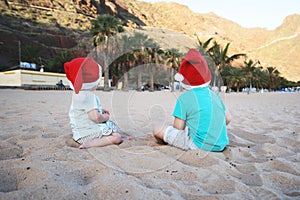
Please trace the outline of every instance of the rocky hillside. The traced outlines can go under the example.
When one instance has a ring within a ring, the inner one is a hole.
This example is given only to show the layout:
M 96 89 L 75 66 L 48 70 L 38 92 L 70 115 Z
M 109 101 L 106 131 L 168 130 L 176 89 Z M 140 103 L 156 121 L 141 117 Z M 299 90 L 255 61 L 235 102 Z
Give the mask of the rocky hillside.
M 50 59 L 59 55 L 64 51 L 68 51 L 74 56 L 86 55 L 93 48 L 89 31 L 91 26 L 90 20 L 95 18 L 100 14 L 109 13 L 121 19 L 124 26 L 129 30 L 137 28 L 155 39 L 164 48 L 178 48 L 182 50 L 196 45 L 195 35 L 204 41 L 212 37 L 220 44 L 231 43 L 229 54 L 245 53 L 253 60 L 260 60 L 263 66 L 270 66 L 277 67 L 284 77 L 294 81 L 300 80 L 300 60 L 296 58 L 300 57 L 300 15 L 294 15 L 288 16 L 279 28 L 272 31 L 259 28 L 244 28 L 233 22 L 222 18 L 212 13 L 208 14 L 193 13 L 188 7 L 175 3 L 149 3 L 133 0 L 19 0 L 5 0 L 0 2 L 0 69 L 5 69 L 18 63 L 18 41 L 22 42 L 22 46 L 31 45 L 38 48 L 42 59 Z

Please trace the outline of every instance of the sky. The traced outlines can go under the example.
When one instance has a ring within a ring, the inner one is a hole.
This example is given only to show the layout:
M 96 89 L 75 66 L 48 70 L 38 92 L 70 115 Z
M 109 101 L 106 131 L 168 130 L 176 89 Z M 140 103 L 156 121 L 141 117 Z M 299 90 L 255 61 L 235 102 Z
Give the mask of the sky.
M 212 12 L 221 17 L 232 21 L 236 23 L 245 28 L 255 28 L 253 27 L 265 28 L 269 30 L 273 30 L 280 26 L 285 18 L 289 15 L 294 14 L 300 14 L 300 0 L 141 0 L 139 1 L 154 2 L 176 2 L 181 4 L 186 5 L 193 11 L 199 13 L 204 14 Z

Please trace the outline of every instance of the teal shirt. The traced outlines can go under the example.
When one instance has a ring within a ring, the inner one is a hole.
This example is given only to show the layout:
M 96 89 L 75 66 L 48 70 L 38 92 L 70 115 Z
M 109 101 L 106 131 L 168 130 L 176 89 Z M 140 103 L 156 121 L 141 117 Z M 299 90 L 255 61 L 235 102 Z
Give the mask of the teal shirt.
M 221 99 L 217 94 L 212 91 L 207 87 L 202 88 L 195 88 L 191 90 L 187 91 L 180 95 L 177 100 L 176 105 L 174 109 L 173 116 L 181 119 L 185 121 L 188 128 L 189 135 L 197 147 L 206 151 L 222 151 L 229 142 L 228 139 L 226 125 L 226 119 L 225 112 L 226 108 Z

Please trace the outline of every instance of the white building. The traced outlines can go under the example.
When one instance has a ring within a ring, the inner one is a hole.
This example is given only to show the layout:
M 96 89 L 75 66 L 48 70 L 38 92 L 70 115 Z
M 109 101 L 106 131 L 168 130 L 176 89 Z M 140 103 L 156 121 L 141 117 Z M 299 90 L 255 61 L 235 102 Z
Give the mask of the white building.
M 17 69 L 17 70 L 6 71 L 4 72 L 0 72 L 0 87 L 20 87 L 24 88 L 29 87 L 36 87 L 34 86 L 43 87 L 48 87 L 57 86 L 56 84 L 62 81 L 63 84 L 68 87 L 69 86 L 69 82 L 67 79 L 65 74 L 57 73 L 45 72 L 26 70 L 21 69 Z

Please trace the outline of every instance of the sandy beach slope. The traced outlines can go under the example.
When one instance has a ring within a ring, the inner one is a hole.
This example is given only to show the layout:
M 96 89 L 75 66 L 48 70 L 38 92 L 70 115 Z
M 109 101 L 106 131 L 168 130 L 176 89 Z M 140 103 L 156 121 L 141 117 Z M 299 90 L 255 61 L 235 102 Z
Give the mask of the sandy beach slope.
M 228 128 L 230 144 L 223 153 L 210 153 L 202 151 L 183 151 L 173 147 L 157 144 L 153 138 L 147 136 L 155 123 L 172 123 L 173 119 L 171 115 L 178 93 L 162 92 L 123 92 L 119 91 L 107 92 L 97 91 L 103 106 L 111 111 L 113 120 L 117 123 L 124 137 L 131 136 L 132 140 L 125 140 L 121 145 L 83 150 L 66 146 L 65 141 L 71 137 L 68 114 L 71 98 L 71 91 L 32 91 L 1 89 L 0 97 L 0 199 L 300 199 L 300 93 L 289 93 L 239 94 L 234 93 L 221 95 L 225 103 L 232 113 L 233 119 Z

